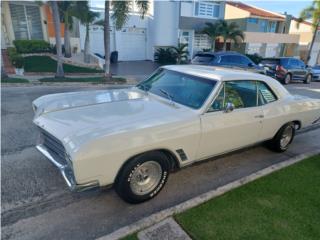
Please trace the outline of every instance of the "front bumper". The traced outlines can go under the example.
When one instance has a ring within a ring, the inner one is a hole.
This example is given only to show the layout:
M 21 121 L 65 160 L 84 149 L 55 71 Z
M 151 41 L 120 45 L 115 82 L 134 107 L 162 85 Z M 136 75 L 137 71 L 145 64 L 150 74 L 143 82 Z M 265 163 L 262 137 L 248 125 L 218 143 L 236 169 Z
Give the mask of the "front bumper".
M 62 164 L 57 160 L 55 158 L 54 154 L 49 151 L 43 144 L 40 144 L 35 147 L 46 157 L 46 158 L 58 168 L 70 190 L 79 192 L 82 191 L 99 187 L 99 182 L 97 181 L 92 181 L 87 183 L 81 184 L 77 184 L 76 180 L 75 179 L 73 171 L 70 166 L 66 164 L 67 165 Z

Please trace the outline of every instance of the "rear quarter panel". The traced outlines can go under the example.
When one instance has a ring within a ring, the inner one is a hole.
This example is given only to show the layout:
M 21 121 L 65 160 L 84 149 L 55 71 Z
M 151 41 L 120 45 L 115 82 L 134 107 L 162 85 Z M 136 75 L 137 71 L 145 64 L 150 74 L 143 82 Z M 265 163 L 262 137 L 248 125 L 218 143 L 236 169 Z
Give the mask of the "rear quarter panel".
M 288 95 L 287 97 L 278 101 L 268 104 L 263 107 L 264 115 L 262 134 L 262 140 L 267 139 L 273 138 L 279 129 L 285 124 L 289 122 L 295 121 L 299 121 L 301 124 L 301 128 L 307 127 L 316 123 L 315 121 L 320 118 L 320 99 L 313 99 L 297 96 Z

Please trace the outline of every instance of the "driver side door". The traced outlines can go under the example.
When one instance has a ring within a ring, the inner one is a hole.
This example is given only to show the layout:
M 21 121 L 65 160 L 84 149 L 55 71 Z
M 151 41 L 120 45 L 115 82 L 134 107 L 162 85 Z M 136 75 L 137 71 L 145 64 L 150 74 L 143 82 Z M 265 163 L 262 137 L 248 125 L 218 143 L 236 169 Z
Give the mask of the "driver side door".
M 200 144 L 197 156 L 199 160 L 207 158 L 211 156 L 217 155 L 259 142 L 262 128 L 263 114 L 262 108 L 258 106 L 257 87 L 256 81 L 239 80 L 224 82 L 219 93 L 206 113 L 202 114 L 200 118 L 201 122 L 201 137 Z M 234 109 L 229 112 L 224 111 L 228 102 L 234 105 Z

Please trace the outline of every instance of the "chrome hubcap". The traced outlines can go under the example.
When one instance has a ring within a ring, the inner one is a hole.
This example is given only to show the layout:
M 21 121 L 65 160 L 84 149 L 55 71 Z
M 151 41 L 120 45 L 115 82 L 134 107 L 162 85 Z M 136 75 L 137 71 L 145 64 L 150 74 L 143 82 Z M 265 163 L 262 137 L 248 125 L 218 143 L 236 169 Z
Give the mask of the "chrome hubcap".
M 281 148 L 286 148 L 290 142 L 292 138 L 293 134 L 293 130 L 291 126 L 287 126 L 284 131 L 281 138 L 280 142 Z
M 136 168 L 132 174 L 130 185 L 132 192 L 137 195 L 144 195 L 149 193 L 154 190 L 154 189 L 159 183 L 161 179 L 162 173 L 162 169 L 159 163 L 155 161 L 147 161 L 142 164 Z
M 291 79 L 290 75 L 287 75 L 285 79 L 285 82 L 288 83 L 289 83 Z

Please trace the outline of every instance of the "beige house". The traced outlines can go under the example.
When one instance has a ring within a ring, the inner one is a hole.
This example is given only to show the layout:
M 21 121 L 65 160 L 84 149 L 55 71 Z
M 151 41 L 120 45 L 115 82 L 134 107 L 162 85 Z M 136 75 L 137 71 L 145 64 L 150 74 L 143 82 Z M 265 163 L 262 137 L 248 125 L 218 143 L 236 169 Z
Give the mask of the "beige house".
M 298 24 L 298 19 L 293 17 L 291 17 L 291 19 L 289 31 L 290 34 L 298 34 L 299 36 L 299 54 L 301 59 L 305 60 L 312 41 L 314 30 L 311 23 L 306 21 L 302 22 Z M 320 64 L 320 28 L 317 32 L 317 33 L 311 54 L 309 62 L 310 65 Z M 288 51 L 290 51 L 289 48 Z
M 53 44 L 55 44 L 55 35 L 52 15 L 50 7 L 46 4 L 39 4 L 39 2 L 31 1 L 1 1 L 1 50 L 13 46 L 13 41 L 21 39 L 37 39 L 44 40 Z M 71 45 L 74 52 L 80 51 L 80 46 L 79 29 L 78 24 L 74 24 L 75 27 L 71 33 Z M 64 24 L 61 24 L 61 32 L 62 40 L 63 42 L 64 30 Z
M 225 9 L 225 19 L 231 22 L 236 22 L 245 35 L 244 43 L 236 49 L 246 53 L 252 54 L 256 53 L 264 57 L 275 57 L 283 55 L 287 46 L 290 46 L 292 56 L 298 56 L 298 48 L 300 36 L 297 34 L 289 34 L 288 23 L 283 15 L 275 13 L 253 6 L 239 2 L 227 2 Z

